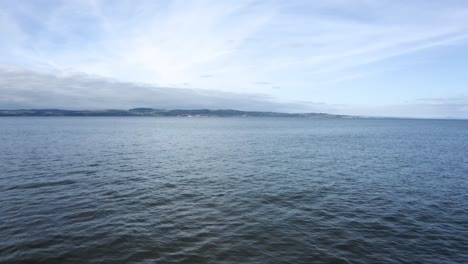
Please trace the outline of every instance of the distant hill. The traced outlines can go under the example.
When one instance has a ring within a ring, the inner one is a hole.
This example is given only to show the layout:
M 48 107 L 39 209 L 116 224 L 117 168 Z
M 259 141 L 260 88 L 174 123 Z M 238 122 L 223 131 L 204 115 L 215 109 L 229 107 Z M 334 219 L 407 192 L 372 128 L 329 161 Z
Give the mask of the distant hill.
M 51 109 L 29 109 L 7 110 L 0 110 L 0 116 L 138 116 L 183 117 L 303 117 L 326 118 L 352 118 L 352 116 L 338 115 L 334 115 L 323 113 L 286 113 L 272 112 L 250 111 L 228 110 L 213 110 L 205 109 L 183 110 L 179 109 L 171 110 L 147 108 L 133 108 L 135 109 L 123 110 L 73 110 Z

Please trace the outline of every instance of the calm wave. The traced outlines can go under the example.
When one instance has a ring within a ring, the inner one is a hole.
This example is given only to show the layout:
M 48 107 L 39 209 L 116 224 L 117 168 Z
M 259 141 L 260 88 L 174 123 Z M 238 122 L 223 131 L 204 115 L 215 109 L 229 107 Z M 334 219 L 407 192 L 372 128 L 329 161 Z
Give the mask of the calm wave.
M 282 118 L 29 118 L 0 118 L 0 263 L 382 263 L 468 263 L 468 121 L 402 120 L 326 120 Z

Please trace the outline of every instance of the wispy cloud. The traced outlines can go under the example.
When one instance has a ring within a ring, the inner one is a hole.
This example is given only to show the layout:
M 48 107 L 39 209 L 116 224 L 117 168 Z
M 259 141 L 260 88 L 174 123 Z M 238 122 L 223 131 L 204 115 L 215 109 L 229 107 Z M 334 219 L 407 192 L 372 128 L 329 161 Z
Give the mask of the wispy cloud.
M 413 101 L 400 104 L 370 105 L 365 106 L 361 105 L 356 105 L 352 106 L 348 105 L 344 105 L 340 107 L 340 112 L 344 111 L 350 114 L 359 115 L 376 116 L 399 117 L 424 118 L 455 118 L 468 119 L 468 95 L 460 95 L 455 97 L 425 98 L 421 98 Z
M 423 2 L 417 1 L 403 4 L 398 1 L 328 1 L 324 3 L 305 1 L 271 1 L 267 3 L 254 1 L 140 1 L 136 3 L 125 1 L 54 1 L 43 7 L 31 1 L 25 1 L 18 4 L 4 3 L 2 35 L 13 36 L 3 43 L 16 51 L 6 55 L 15 56 L 20 53 L 25 61 L 17 63 L 97 74 L 129 81 L 139 81 L 164 84 L 179 82 L 197 83 L 204 71 L 216 73 L 229 86 L 228 77 L 252 84 L 256 76 L 263 78 L 279 71 L 305 69 L 317 76 L 312 80 L 320 81 L 326 72 L 334 74 L 343 70 L 436 46 L 447 45 L 465 40 L 468 36 L 468 7 L 456 1 L 429 3 L 430 8 L 420 8 Z M 4 56 L 3 64 L 9 59 Z
M 81 2 L 65 1 L 50 7 L 52 11 L 46 14 L 34 7 L 28 6 L 28 2 L 22 4 L 27 6 L 23 11 L 9 6 L 10 13 L 6 14 L 9 24 L 8 29 L 17 32 L 18 38 L 9 41 L 13 47 L 17 45 L 31 66 L 42 66 L 64 70 L 83 72 L 130 81 L 158 83 L 165 84 L 190 80 L 201 75 L 204 70 L 235 52 L 245 39 L 254 34 L 269 21 L 274 11 L 249 1 L 222 2 L 218 1 L 173 1 L 167 2 L 141 1 L 136 5 L 127 1 L 104 2 L 98 1 Z M 42 19 L 35 19 L 39 34 L 28 33 L 28 26 L 18 22 L 24 11 L 27 17 L 34 17 L 39 13 L 46 16 Z
M 431 98 L 420 98 L 418 101 L 418 102 L 426 104 L 463 104 L 468 105 L 468 95 L 460 95 L 456 97 L 451 97 Z

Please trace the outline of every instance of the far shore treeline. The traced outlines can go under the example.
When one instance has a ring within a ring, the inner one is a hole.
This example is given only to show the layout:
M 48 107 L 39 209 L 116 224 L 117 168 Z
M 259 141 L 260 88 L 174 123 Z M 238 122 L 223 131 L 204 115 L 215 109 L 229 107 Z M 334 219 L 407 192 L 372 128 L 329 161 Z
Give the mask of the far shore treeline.
M 133 108 L 135 109 L 123 110 L 72 110 L 50 109 L 29 109 L 7 110 L 0 110 L 0 116 L 150 116 L 173 117 L 253 117 L 303 117 L 326 118 L 352 118 L 352 116 L 325 114 L 327 113 L 288 113 L 272 112 L 250 111 L 228 110 L 212 110 L 206 109 L 184 110 L 179 109 L 171 110 L 147 108 Z

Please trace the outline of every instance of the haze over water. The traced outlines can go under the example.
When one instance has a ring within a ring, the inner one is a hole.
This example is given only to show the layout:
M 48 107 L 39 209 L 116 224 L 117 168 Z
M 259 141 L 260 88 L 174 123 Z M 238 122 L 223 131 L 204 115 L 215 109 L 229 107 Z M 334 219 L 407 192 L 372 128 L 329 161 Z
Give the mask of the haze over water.
M 33 118 L 0 118 L 0 263 L 464 263 L 468 262 L 468 154 L 468 121 L 415 120 L 268 118 Z

